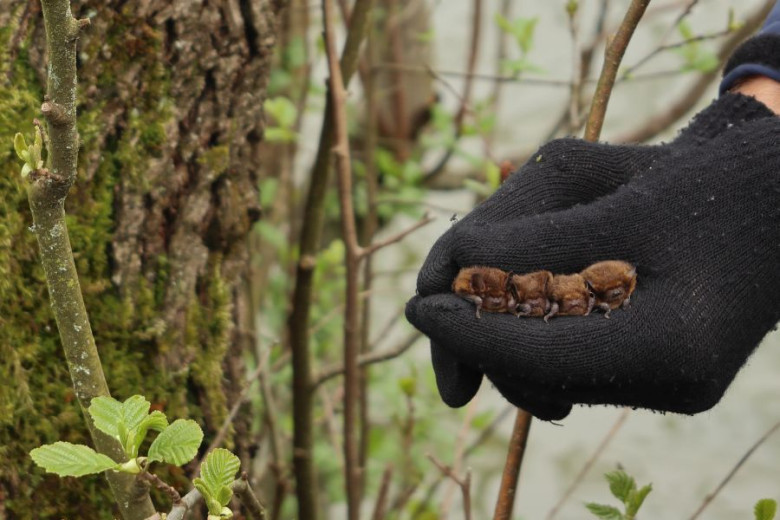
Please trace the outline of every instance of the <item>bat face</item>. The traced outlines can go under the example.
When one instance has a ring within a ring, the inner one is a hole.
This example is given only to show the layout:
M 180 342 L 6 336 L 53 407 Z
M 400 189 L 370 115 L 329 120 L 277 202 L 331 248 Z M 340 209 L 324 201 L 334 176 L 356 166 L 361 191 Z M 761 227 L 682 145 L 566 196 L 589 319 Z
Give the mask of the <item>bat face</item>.
M 516 305 L 515 298 L 509 288 L 510 275 L 500 269 L 488 267 L 470 267 L 461 269 L 453 282 L 452 288 L 454 293 L 476 304 L 476 314 L 479 319 L 481 309 L 492 312 L 514 312 Z
M 544 316 L 549 309 L 550 305 L 547 294 L 553 279 L 552 273 L 548 271 L 539 271 L 521 275 L 513 274 L 510 278 L 510 289 L 516 302 L 516 308 L 514 311 L 517 316 L 532 316 L 537 317 Z
M 631 295 L 636 287 L 636 270 L 634 266 L 626 262 L 614 260 L 609 260 L 596 263 L 588 267 L 580 273 L 590 285 L 596 299 L 596 306 L 606 311 L 627 306 Z
M 545 317 L 545 321 L 556 315 L 588 315 L 592 309 L 595 300 L 584 278 L 578 274 L 570 275 L 555 275 L 548 291 L 548 297 L 551 303 L 551 308 L 549 313 Z

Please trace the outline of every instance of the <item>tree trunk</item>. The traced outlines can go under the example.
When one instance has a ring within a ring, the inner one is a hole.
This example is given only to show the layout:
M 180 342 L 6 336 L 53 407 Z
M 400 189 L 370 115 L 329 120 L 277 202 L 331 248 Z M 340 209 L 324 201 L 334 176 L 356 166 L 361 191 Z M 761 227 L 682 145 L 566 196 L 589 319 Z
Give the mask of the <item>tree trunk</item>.
M 73 248 L 91 321 L 111 391 L 119 399 L 141 392 L 172 418 L 194 417 L 206 431 L 205 447 L 218 430 L 243 383 L 246 313 L 247 236 L 260 214 L 256 173 L 263 130 L 263 105 L 281 0 L 135 0 L 88 1 L 73 3 L 75 16 L 92 18 L 92 24 L 79 41 L 79 130 L 81 138 L 79 178 L 66 203 Z M 43 23 L 37 1 L 0 0 L 0 144 L 0 206 L 0 378 L 12 384 L 0 386 L 0 516 L 27 518 L 52 517 L 112 518 L 106 483 L 94 477 L 62 480 L 33 468 L 27 452 L 40 444 L 61 440 L 87 442 L 50 311 L 24 191 L 10 143 L 15 131 L 30 133 L 33 117 L 38 117 L 44 80 Z M 227 444 L 246 462 L 251 443 L 246 417 L 238 416 Z

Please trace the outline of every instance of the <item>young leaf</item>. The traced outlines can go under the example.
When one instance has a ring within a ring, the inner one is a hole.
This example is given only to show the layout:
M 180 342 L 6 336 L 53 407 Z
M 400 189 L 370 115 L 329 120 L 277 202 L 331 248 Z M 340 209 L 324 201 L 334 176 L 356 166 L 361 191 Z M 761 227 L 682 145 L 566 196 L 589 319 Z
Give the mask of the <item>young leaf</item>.
M 652 490 L 652 485 L 649 484 L 638 490 L 634 489 L 629 493 L 628 499 L 626 502 L 626 514 L 629 518 L 633 518 L 638 512 L 646 497 Z
M 92 399 L 88 411 L 93 420 L 96 427 L 104 433 L 118 440 L 119 440 L 119 425 L 123 418 L 122 403 L 110 397 L 100 396 Z
M 136 457 L 140 446 L 150 429 L 162 432 L 168 426 L 168 422 L 164 413 L 155 410 L 150 414 L 145 417 L 133 432 L 126 448 L 126 452 L 129 457 Z
M 161 432 L 150 447 L 148 455 L 149 462 L 156 461 L 164 461 L 179 466 L 188 462 L 194 458 L 203 438 L 203 433 L 200 427 L 195 421 L 179 419 L 175 421 Z
M 623 516 L 621 512 L 616 508 L 611 506 L 594 503 L 587 503 L 586 506 L 588 510 L 596 516 L 604 520 L 623 520 Z
M 230 501 L 233 495 L 232 489 L 228 486 L 223 486 L 217 494 L 216 498 L 217 502 L 219 502 L 222 507 L 226 506 Z
M 228 487 L 233 481 L 240 467 L 240 462 L 238 457 L 226 449 L 218 448 L 209 453 L 205 458 L 201 467 L 201 476 L 210 489 L 215 491 L 217 496 L 223 487 Z M 222 506 L 228 503 L 220 501 Z
M 637 488 L 634 478 L 630 476 L 625 472 L 621 470 L 616 470 L 611 472 L 606 473 L 605 477 L 609 483 L 610 490 L 613 495 L 622 502 L 626 504 L 630 493 Z
M 83 445 L 76 445 L 62 441 L 32 449 L 30 454 L 34 462 L 48 472 L 57 474 L 62 477 L 67 476 L 80 476 L 102 472 L 106 470 L 118 467 L 117 463 L 107 456 L 96 452 L 87 446 Z
M 16 133 L 14 139 L 14 148 L 17 155 L 23 162 L 28 162 L 29 158 L 29 153 L 26 142 L 24 136 L 20 133 Z
M 777 510 L 777 502 L 772 499 L 763 499 L 758 501 L 755 505 L 754 510 L 755 520 L 774 520 Z
M 148 415 L 151 404 L 146 398 L 140 395 L 133 395 L 122 403 L 122 418 L 125 425 L 128 430 L 131 430 L 137 427 L 144 419 Z

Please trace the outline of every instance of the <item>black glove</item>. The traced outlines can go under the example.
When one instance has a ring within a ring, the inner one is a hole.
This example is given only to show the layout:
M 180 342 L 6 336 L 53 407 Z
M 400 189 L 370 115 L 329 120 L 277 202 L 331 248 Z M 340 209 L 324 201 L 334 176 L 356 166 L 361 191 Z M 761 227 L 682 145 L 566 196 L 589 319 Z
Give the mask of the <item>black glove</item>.
M 567 416 L 572 403 L 609 403 L 688 413 L 705 410 L 716 404 L 746 359 L 780 316 L 780 120 L 762 104 L 748 97 L 728 94 L 708 107 L 673 143 L 657 146 L 613 146 L 566 139 L 547 144 L 491 197 L 448 231 L 435 245 L 418 277 L 418 295 L 407 304 L 407 319 L 432 339 L 432 358 L 442 399 L 451 406 L 462 406 L 474 396 L 485 373 L 509 401 L 546 420 Z M 621 258 L 638 267 L 638 287 L 629 310 L 613 312 L 610 321 L 597 314 L 585 317 L 556 317 L 548 325 L 544 320 L 486 313 L 477 321 L 473 305 L 452 294 L 450 285 L 461 266 L 487 265 L 518 273 L 547 269 L 557 273 L 577 272 L 595 261 Z

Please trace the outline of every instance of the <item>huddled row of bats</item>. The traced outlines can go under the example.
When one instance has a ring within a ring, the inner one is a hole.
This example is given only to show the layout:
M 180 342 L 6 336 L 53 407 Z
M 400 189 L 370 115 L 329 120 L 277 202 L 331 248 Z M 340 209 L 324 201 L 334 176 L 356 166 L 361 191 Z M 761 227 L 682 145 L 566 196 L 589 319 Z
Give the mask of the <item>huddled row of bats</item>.
M 594 307 L 604 311 L 606 319 L 614 309 L 627 307 L 636 285 L 636 268 L 629 263 L 617 260 L 609 260 L 596 263 L 575 274 L 555 274 L 545 270 L 522 274 L 518 274 L 491 267 L 476 266 L 461 269 L 452 285 L 453 292 L 476 305 L 476 317 L 480 319 L 480 310 L 502 313 L 510 313 L 520 317 L 542 317 L 546 321 L 557 315 L 584 316 L 590 314 Z

